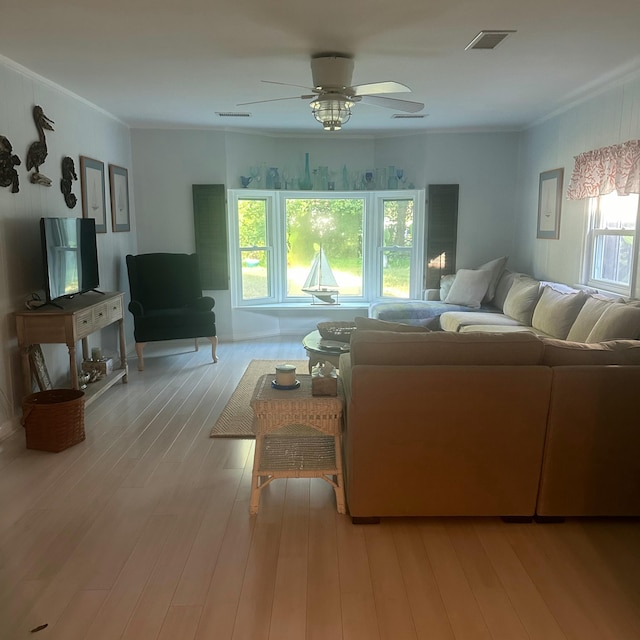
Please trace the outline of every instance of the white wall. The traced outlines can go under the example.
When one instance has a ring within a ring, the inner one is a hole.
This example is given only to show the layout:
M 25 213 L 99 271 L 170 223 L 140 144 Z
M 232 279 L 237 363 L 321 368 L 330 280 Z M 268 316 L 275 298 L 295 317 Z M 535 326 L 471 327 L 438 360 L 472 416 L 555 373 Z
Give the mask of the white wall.
M 574 157 L 585 151 L 640 138 L 640 77 L 636 74 L 625 81 L 523 132 L 520 159 L 520 175 L 519 214 L 516 229 L 516 244 L 520 267 L 540 278 L 575 283 L 581 281 L 582 269 L 581 258 L 587 224 L 587 201 L 570 201 L 563 197 L 560 222 L 560 236 L 558 240 L 536 239 L 539 176 L 541 172 L 558 168 L 564 168 L 564 192 L 566 192 L 574 165 Z M 636 290 L 634 297 L 640 297 L 640 291 Z
M 78 176 L 80 168 L 79 156 L 84 155 L 105 162 L 106 196 L 109 232 L 98 235 L 98 248 L 100 288 L 104 290 L 128 290 L 124 254 L 136 251 L 135 202 L 131 196 L 131 212 L 132 232 L 115 234 L 111 230 L 108 178 L 108 163 L 128 168 L 131 187 L 132 165 L 130 140 L 128 128 L 107 114 L 4 58 L 0 58 L 0 134 L 8 138 L 23 164 L 17 167 L 20 181 L 20 191 L 13 195 L 10 188 L 0 188 L 0 304 L 2 359 L 0 365 L 0 438 L 21 411 L 21 399 L 29 390 L 23 389 L 13 312 L 23 308 L 29 294 L 44 287 L 39 225 L 39 217 L 82 217 L 80 181 L 74 181 L 72 189 L 79 202 L 72 210 L 66 206 L 60 189 L 61 161 L 64 156 L 73 157 Z M 46 115 L 55 122 L 53 132 L 47 132 L 48 157 L 40 170 L 53 181 L 51 187 L 30 184 L 26 168 L 26 153 L 30 144 L 38 138 L 32 115 L 33 105 L 40 105 Z M 68 386 L 68 352 L 64 345 L 44 345 L 43 349 L 48 370 L 55 386 Z M 101 345 L 105 353 L 117 353 L 116 331 L 109 327 L 100 334 L 90 336 L 90 344 Z M 132 323 L 127 322 L 128 343 L 132 344 Z

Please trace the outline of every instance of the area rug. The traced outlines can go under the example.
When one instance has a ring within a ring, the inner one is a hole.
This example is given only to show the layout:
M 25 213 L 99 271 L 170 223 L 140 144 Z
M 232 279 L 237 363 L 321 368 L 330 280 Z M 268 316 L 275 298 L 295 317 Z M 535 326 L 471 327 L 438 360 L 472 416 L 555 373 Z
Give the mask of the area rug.
M 253 425 L 253 413 L 250 405 L 250 401 L 257 382 L 260 376 L 267 373 L 273 373 L 275 378 L 275 366 L 285 361 L 282 360 L 257 360 L 253 359 L 250 363 L 218 419 L 211 432 L 210 437 L 215 438 L 254 438 Z M 286 362 L 295 366 L 298 373 L 308 373 L 308 360 L 287 360 Z

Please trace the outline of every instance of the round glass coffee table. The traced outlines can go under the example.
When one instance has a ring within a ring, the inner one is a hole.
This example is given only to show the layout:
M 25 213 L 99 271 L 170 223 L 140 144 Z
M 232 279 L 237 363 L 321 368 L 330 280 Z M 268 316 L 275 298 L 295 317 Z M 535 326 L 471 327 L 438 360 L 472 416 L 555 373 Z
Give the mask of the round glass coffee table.
M 339 364 L 339 358 L 342 353 L 348 353 L 350 349 L 349 343 L 329 340 L 322 338 L 318 330 L 315 330 L 306 335 L 302 340 L 302 344 L 306 351 L 309 361 L 309 373 L 311 373 L 313 366 L 320 363 L 329 362 L 337 368 Z

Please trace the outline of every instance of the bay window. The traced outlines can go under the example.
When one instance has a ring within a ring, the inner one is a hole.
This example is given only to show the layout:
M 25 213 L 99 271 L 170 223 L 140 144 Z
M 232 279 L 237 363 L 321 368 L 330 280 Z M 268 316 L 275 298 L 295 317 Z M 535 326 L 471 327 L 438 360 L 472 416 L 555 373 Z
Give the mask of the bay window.
M 321 250 L 338 285 L 340 303 L 367 302 L 381 298 L 406 299 L 419 297 L 422 280 L 422 242 L 416 241 L 422 237 L 424 225 L 424 192 L 420 190 L 387 192 L 303 192 L 252 190 L 244 189 L 229 191 L 229 220 L 231 256 L 231 279 L 234 304 L 240 306 L 307 303 L 311 298 L 302 290 L 314 259 Z

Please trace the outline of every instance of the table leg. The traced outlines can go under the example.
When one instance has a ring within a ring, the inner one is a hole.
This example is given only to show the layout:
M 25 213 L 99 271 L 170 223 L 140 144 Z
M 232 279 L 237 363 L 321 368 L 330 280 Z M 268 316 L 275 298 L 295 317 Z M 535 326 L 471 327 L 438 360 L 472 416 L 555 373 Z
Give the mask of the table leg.
M 126 347 L 125 336 L 124 319 L 120 318 L 118 322 L 119 328 L 119 344 L 120 352 L 121 368 L 125 370 L 125 374 L 122 379 L 123 383 L 128 383 L 127 372 L 127 368 Z
M 23 378 L 23 382 L 25 395 L 32 393 L 31 369 L 29 357 L 30 349 L 30 345 L 22 346 L 21 353 L 22 368 Z
M 346 509 L 344 489 L 343 466 L 342 462 L 341 439 L 341 435 L 337 433 L 334 437 L 335 443 L 335 448 L 336 468 L 338 472 L 336 475 L 336 484 L 335 488 L 336 500 L 336 505 L 338 513 L 342 514 L 346 514 Z
M 71 379 L 71 387 L 76 390 L 79 389 L 78 373 L 76 359 L 76 343 L 72 343 L 68 345 Z

